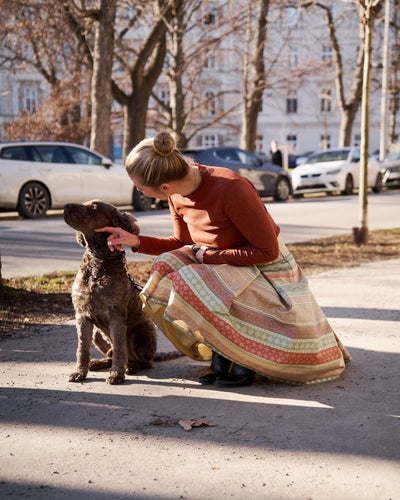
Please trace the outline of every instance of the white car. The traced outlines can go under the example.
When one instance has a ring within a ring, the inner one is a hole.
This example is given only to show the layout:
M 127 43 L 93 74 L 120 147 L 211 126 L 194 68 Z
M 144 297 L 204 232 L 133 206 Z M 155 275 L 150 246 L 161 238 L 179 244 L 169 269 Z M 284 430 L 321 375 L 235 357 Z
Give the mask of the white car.
M 318 151 L 309 156 L 306 162 L 298 166 L 291 171 L 292 175 L 293 197 L 300 197 L 307 193 L 327 192 L 331 194 L 337 192 L 348 195 L 352 194 L 354 189 L 359 188 L 360 162 L 360 149 L 352 147 L 329 149 Z M 368 159 L 368 186 L 375 192 L 380 192 L 382 187 L 382 175 L 380 163 L 372 155 Z
M 80 203 L 93 199 L 99 199 L 117 205 L 133 205 L 136 210 L 146 210 L 150 208 L 154 200 L 146 197 L 135 188 L 124 167 L 113 162 L 109 159 L 81 145 L 59 142 L 15 142 L 15 143 L 0 143 L 0 209 L 15 210 L 24 218 L 36 218 L 43 217 L 49 208 L 63 208 L 64 204 L 72 202 Z

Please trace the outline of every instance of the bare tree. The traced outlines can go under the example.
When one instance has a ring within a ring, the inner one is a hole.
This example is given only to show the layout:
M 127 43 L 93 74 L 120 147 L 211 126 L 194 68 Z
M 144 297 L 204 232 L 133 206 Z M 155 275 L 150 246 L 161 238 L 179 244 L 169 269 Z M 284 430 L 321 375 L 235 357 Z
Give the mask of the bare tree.
M 389 146 L 398 139 L 398 134 L 396 132 L 396 117 L 400 108 L 400 80 L 399 76 L 400 68 L 400 60 L 399 56 L 400 50 L 400 18 L 399 14 L 400 8 L 400 0 L 394 0 L 393 3 L 391 25 L 393 39 L 391 65 L 390 63 L 391 73 L 388 92 L 390 97 L 389 114 Z
M 353 228 L 353 238 L 356 243 L 366 243 L 368 238 L 368 167 L 369 145 L 369 108 L 371 69 L 372 42 L 374 21 L 381 4 L 382 0 L 358 0 L 362 13 L 363 24 L 365 28 L 364 47 L 364 59 L 363 76 L 362 95 L 361 116 L 360 173 L 359 202 L 359 209 L 360 227 Z
M 87 60 L 79 54 L 73 41 L 67 36 L 61 10 L 54 7 L 53 2 L 36 2 L 32 0 L 16 0 L 11 3 L 1 0 L 2 24 L 0 29 L 3 51 L 1 64 L 6 66 L 11 71 L 20 70 L 22 66 L 40 74 L 49 85 L 49 95 L 37 109 L 22 113 L 19 119 L 9 124 L 6 128 L 11 139 L 24 138 L 49 138 L 69 140 L 82 143 L 89 131 L 89 113 L 87 103 L 88 96 L 85 85 L 85 79 L 88 72 Z
M 328 30 L 330 43 L 334 54 L 334 67 L 336 94 L 337 102 L 342 114 L 339 135 L 338 147 L 349 146 L 351 143 L 351 138 L 352 130 L 355 118 L 360 106 L 362 91 L 363 65 L 364 57 L 364 29 L 363 20 L 360 18 L 359 31 L 360 42 L 357 52 L 355 67 L 351 80 L 350 90 L 346 99 L 345 91 L 344 68 L 341 48 L 337 33 L 336 24 L 332 14 L 332 6 L 316 1 L 304 2 L 300 5 L 304 8 L 317 7 L 324 10 L 325 16 L 325 20 Z
M 246 34 L 245 53 L 243 67 L 243 107 L 242 130 L 240 144 L 243 149 L 250 151 L 254 151 L 256 142 L 257 132 L 257 121 L 258 115 L 261 109 L 266 76 L 265 74 L 264 51 L 266 40 L 268 11 L 269 7 L 269 0 L 257 0 L 257 2 L 248 0 L 248 14 Z M 254 5 L 256 10 L 256 21 L 254 27 L 253 16 L 253 9 Z
M 230 104 L 225 98 L 231 94 L 240 94 L 235 87 L 229 88 L 229 84 L 222 86 L 212 78 L 213 69 L 223 63 L 225 51 L 222 47 L 225 40 L 241 26 L 242 12 L 236 7 L 233 12 L 229 12 L 227 2 L 222 2 L 218 8 L 212 9 L 213 4 L 202 0 L 187 0 L 181 9 L 177 9 L 168 26 L 167 39 L 167 56 L 163 73 L 168 84 L 168 99 L 163 99 L 153 91 L 152 96 L 156 105 L 149 111 L 149 124 L 155 127 L 163 126 L 170 130 L 180 148 L 185 148 L 191 139 L 201 131 L 223 121 L 239 104 L 234 102 Z
M 111 131 L 111 110 L 112 104 L 111 81 L 113 64 L 114 46 L 114 26 L 116 11 L 116 0 L 101 0 L 97 18 L 93 57 L 93 72 L 91 90 L 92 121 L 90 147 L 104 155 L 108 156 Z
M 183 0 L 154 0 L 150 2 L 140 2 L 133 16 L 126 19 L 126 25 L 116 34 L 116 58 L 121 76 L 114 76 L 112 83 L 112 90 L 115 100 L 121 105 L 123 113 L 123 127 L 124 131 L 122 155 L 123 159 L 137 143 L 145 137 L 147 109 L 151 92 L 161 73 L 166 53 L 166 36 L 167 24 L 171 19 L 175 11 L 183 5 Z M 130 39 L 126 36 L 138 20 L 142 23 L 135 34 L 135 40 Z M 121 15 L 118 19 L 121 26 L 123 20 Z

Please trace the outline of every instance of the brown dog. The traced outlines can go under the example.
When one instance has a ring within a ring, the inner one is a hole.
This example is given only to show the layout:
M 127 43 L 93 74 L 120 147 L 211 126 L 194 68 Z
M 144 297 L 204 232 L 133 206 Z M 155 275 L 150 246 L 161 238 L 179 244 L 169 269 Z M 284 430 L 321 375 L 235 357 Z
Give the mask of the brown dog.
M 111 367 L 107 383 L 116 384 L 125 382 L 125 373 L 134 374 L 142 369 L 151 367 L 156 351 L 156 335 L 155 326 L 144 314 L 138 290 L 128 273 L 125 252 L 110 251 L 107 244 L 107 233 L 94 231 L 105 226 L 120 227 L 134 234 L 139 234 L 139 228 L 134 217 L 130 214 L 120 212 L 116 207 L 104 202 L 95 200 L 80 204 L 66 204 L 64 208 L 64 221 L 76 230 L 78 243 L 86 248 L 72 288 L 72 299 L 75 310 L 78 336 L 77 363 L 76 371 L 69 376 L 70 382 L 80 382 L 85 380 L 88 371 Z M 107 358 L 99 360 L 89 360 L 92 341 Z

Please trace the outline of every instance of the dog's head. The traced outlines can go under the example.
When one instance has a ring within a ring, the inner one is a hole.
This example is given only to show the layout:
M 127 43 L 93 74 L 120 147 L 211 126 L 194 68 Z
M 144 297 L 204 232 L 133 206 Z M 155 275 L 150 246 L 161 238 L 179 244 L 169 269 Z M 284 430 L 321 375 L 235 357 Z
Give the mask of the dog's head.
M 119 211 L 115 206 L 99 200 L 93 200 L 81 204 L 69 203 L 64 206 L 64 219 L 67 224 L 77 231 L 77 240 L 80 245 L 87 248 L 100 256 L 107 256 L 112 253 L 108 247 L 107 242 L 108 233 L 94 231 L 104 226 L 119 227 L 133 234 L 139 234 L 139 229 L 135 217 L 128 213 Z

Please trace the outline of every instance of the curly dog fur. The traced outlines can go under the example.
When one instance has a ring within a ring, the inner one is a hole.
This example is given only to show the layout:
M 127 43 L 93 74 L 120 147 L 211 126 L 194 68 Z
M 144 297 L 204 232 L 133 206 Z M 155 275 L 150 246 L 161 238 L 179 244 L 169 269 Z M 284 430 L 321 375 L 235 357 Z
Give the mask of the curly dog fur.
M 128 213 L 123 213 L 110 204 L 97 200 L 93 200 L 82 204 L 66 204 L 64 208 L 64 221 L 76 230 L 78 243 L 86 248 L 72 288 L 72 299 L 75 310 L 78 337 L 77 360 L 76 370 L 69 377 L 70 382 L 80 382 L 86 379 L 88 370 L 96 370 L 111 367 L 107 382 L 111 384 L 117 384 L 125 382 L 125 373 L 134 374 L 142 369 L 151 367 L 155 356 L 157 343 L 155 326 L 144 314 L 138 290 L 128 274 L 125 253 L 116 251 L 111 252 L 107 244 L 107 233 L 94 231 L 105 226 L 120 227 L 134 234 L 139 234 L 139 228 L 134 217 Z M 107 357 L 100 360 L 96 359 L 90 360 L 91 342 Z

